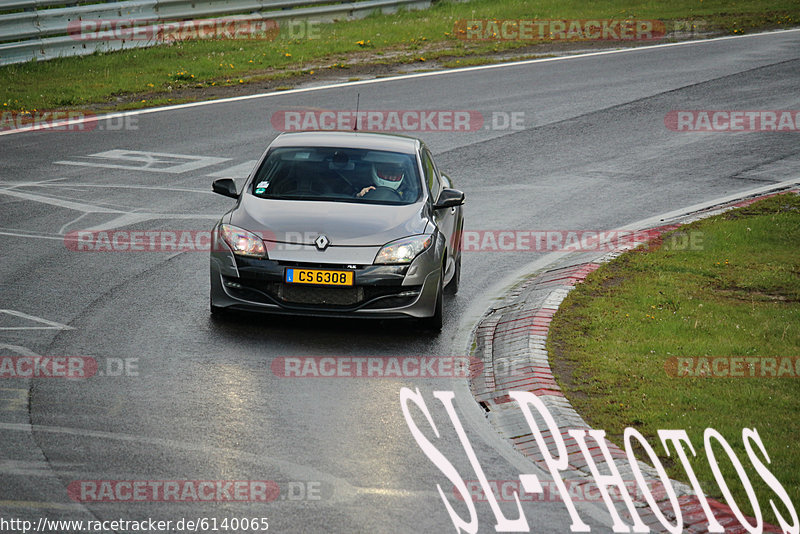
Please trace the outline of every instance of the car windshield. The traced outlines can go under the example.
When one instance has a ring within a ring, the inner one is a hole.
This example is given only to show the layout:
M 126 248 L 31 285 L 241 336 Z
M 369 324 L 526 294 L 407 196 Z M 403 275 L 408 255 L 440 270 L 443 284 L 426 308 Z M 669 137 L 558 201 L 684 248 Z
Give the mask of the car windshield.
M 250 193 L 261 198 L 296 200 L 328 201 L 400 205 L 411 204 L 420 199 L 421 185 L 414 155 L 377 150 L 321 147 L 293 147 L 273 149 L 259 168 Z

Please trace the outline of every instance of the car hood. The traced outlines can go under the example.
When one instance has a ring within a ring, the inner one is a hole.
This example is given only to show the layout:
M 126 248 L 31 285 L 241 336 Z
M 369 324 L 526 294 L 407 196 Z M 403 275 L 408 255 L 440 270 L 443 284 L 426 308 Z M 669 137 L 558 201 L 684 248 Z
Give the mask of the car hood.
M 428 222 L 425 216 L 425 202 L 400 206 L 338 202 L 302 201 L 261 199 L 245 192 L 240 204 L 231 214 L 230 224 L 255 232 L 260 232 L 265 241 L 311 245 L 318 236 L 324 235 L 329 239 L 331 247 L 344 246 L 381 246 L 391 241 L 412 235 L 424 233 Z

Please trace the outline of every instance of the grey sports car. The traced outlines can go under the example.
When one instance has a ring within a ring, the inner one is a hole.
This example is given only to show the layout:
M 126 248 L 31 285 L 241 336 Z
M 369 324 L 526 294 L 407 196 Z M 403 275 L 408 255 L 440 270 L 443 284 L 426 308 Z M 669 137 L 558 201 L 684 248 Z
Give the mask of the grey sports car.
M 222 217 L 212 232 L 210 307 L 213 314 L 233 310 L 320 316 L 352 316 L 386 318 L 416 317 L 433 329 L 441 329 L 443 291 L 457 292 L 460 276 L 464 194 L 452 188 L 452 181 L 438 171 L 430 152 L 422 141 L 405 136 L 358 132 L 301 132 L 281 134 L 270 144 L 239 193 L 231 179 L 219 179 L 212 184 L 214 192 L 237 199 L 236 205 Z

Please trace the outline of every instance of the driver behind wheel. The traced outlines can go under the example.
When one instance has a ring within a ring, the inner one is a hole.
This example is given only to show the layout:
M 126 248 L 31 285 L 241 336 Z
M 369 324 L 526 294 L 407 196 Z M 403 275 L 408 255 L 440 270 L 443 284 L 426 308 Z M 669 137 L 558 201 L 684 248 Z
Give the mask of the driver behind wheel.
M 405 173 L 403 166 L 395 163 L 376 163 L 371 164 L 371 177 L 375 185 L 365 187 L 355 195 L 358 197 L 362 197 L 370 191 L 374 190 L 378 187 L 385 187 L 394 190 L 402 197 L 404 190 L 401 186 L 403 184 Z

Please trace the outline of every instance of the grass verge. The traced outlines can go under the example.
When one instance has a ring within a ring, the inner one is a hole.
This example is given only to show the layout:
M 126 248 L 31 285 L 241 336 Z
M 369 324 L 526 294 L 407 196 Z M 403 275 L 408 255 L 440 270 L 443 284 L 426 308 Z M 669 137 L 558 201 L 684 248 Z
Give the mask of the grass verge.
M 431 62 L 442 61 L 435 66 L 455 67 L 490 62 L 476 58 L 522 50 L 538 44 L 528 41 L 466 42 L 454 35 L 454 22 L 464 19 L 658 19 L 684 27 L 687 21 L 698 24 L 710 35 L 735 34 L 764 29 L 792 27 L 800 22 L 800 5 L 794 0 L 742 0 L 732 4 L 726 0 L 675 0 L 668 2 L 649 0 L 601 0 L 590 2 L 578 0 L 474 0 L 470 2 L 438 1 L 427 11 L 402 11 L 393 15 L 374 15 L 362 20 L 324 24 L 315 29 L 313 38 L 293 38 L 285 32 L 272 41 L 234 40 L 209 40 L 187 41 L 149 48 L 35 62 L 0 67 L 0 109 L 21 111 L 91 107 L 101 111 L 153 106 L 159 104 L 206 99 L 271 89 L 270 81 L 301 83 L 343 72 L 357 65 L 370 65 L 378 74 L 389 65 L 407 65 L 430 69 Z M 539 44 L 538 52 L 544 53 L 570 43 L 550 41 Z M 612 42 L 591 45 L 621 46 Z
M 800 417 L 800 370 L 795 366 L 782 377 L 723 377 L 712 371 L 704 376 L 676 377 L 675 357 L 795 357 L 795 364 L 800 361 L 800 196 L 793 194 L 780 195 L 679 228 L 703 245 L 678 251 L 668 236 L 647 250 L 634 250 L 601 267 L 570 293 L 553 320 L 547 343 L 557 378 L 574 407 L 595 428 L 606 430 L 610 439 L 621 446 L 623 429 L 633 426 L 646 437 L 673 478 L 688 481 L 682 466 L 664 453 L 656 433 L 660 429 L 685 429 L 698 453 L 690 462 L 706 494 L 723 499 L 703 446 L 703 432 L 708 426 L 720 432 L 735 451 L 756 491 L 766 521 L 778 525 L 768 501 L 774 499 L 782 516 L 789 519 L 786 508 L 753 468 L 742 443 L 742 428 L 756 428 L 772 462 L 768 467 L 784 487 L 794 503 L 800 503 Z M 715 456 L 738 507 L 753 516 L 753 510 L 731 462 L 719 445 L 714 445 Z M 697 372 L 702 361 L 694 359 L 691 369 Z

